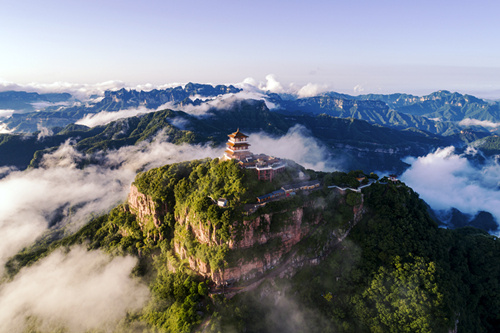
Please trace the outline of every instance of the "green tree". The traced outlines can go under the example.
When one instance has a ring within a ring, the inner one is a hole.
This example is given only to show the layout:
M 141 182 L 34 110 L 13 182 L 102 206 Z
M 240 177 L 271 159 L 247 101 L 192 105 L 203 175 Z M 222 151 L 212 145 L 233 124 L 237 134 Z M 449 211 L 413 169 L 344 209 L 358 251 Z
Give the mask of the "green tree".
M 410 256 L 408 262 L 404 262 L 398 255 L 394 260 L 392 267 L 381 267 L 369 286 L 362 294 L 362 300 L 358 305 L 358 314 L 367 325 L 372 332 L 446 332 L 449 325 L 445 310 L 444 298 L 436 282 L 436 266 L 434 262 L 425 262 L 423 258 Z

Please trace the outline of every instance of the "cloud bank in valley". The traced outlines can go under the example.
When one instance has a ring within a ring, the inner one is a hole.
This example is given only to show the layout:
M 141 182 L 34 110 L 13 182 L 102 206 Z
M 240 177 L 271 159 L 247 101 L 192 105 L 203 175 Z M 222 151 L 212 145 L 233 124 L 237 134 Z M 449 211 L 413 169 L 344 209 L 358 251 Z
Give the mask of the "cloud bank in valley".
M 500 123 L 493 122 L 485 120 L 481 121 L 476 119 L 466 118 L 459 122 L 459 125 L 462 126 L 466 127 L 471 126 L 479 126 L 489 128 L 496 128 L 500 127 Z
M 6 110 L 2 109 L 1 111 L 0 109 L 0 134 L 8 134 L 13 132 L 13 130 L 8 129 L 8 126 L 1 121 L 4 120 L 12 116 L 15 112 L 14 110 Z
M 495 218 L 497 222 L 500 221 L 500 193 L 498 189 L 500 185 L 500 164 L 495 160 L 490 160 L 486 165 L 478 166 L 471 163 L 465 156 L 456 153 L 454 147 L 446 147 L 424 156 L 416 158 L 410 158 L 405 161 L 412 165 L 400 178 L 410 186 L 435 210 L 448 210 L 454 207 L 465 213 L 473 215 L 480 211 L 490 212 Z M 469 150 L 466 154 L 475 152 Z
M 98 113 L 94 114 L 87 114 L 82 118 L 75 122 L 75 124 L 80 125 L 84 125 L 88 127 L 93 127 L 107 124 L 120 119 L 128 118 L 138 116 L 138 115 L 157 111 L 156 109 L 149 109 L 142 107 L 143 108 L 121 110 L 119 111 L 102 111 Z
M 77 163 L 88 158 L 76 151 L 69 141 L 53 153 L 46 155 L 41 163 L 42 167 L 23 171 L 16 171 L 4 168 L 4 176 L 0 181 L 0 263 L 0 274 L 7 259 L 34 241 L 53 223 L 70 224 L 74 230 L 88 221 L 90 214 L 104 213 L 126 199 L 130 186 L 138 170 L 148 169 L 170 163 L 208 157 L 216 157 L 222 155 L 222 149 L 214 149 L 206 146 L 176 145 L 167 142 L 161 132 L 151 143 L 146 142 L 133 146 L 127 146 L 115 151 L 110 151 L 106 154 L 97 154 L 92 157 L 101 161 L 101 165 L 91 165 L 81 169 L 76 167 Z
M 0 119 L 5 118 L 3 119 L 11 117 L 14 112 L 15 114 L 15 110 L 6 110 L 2 109 L 1 111 L 0 109 Z
M 92 329 L 106 330 L 116 325 L 119 320 L 125 316 L 128 311 L 133 311 L 142 308 L 150 295 L 147 287 L 138 283 L 130 277 L 131 269 L 136 265 L 137 259 L 130 257 L 112 257 L 100 251 L 88 251 L 81 247 L 75 247 L 67 254 L 60 250 L 41 260 L 32 266 L 22 269 L 13 281 L 0 285 L 0 331 L 16 333 L 25 332 L 27 325 L 36 323 L 37 327 L 50 331 L 63 327 L 68 328 L 70 332 L 85 332 Z
M 91 165 L 81 169 L 76 166 L 89 158 L 75 150 L 70 141 L 62 145 L 54 153 L 45 155 L 39 168 L 19 171 L 9 167 L 0 168 L 0 224 L 0 275 L 4 270 L 4 265 L 9 258 L 44 234 L 52 224 L 66 226 L 66 231 L 75 231 L 90 220 L 90 216 L 105 213 L 118 204 L 125 201 L 131 184 L 138 170 L 145 170 L 166 164 L 195 159 L 220 156 L 223 150 L 199 145 L 176 145 L 166 142 L 165 134 L 159 133 L 152 141 L 92 155 L 92 159 L 100 161 L 100 165 Z M 147 288 L 137 284 L 128 276 L 136 263 L 135 259 L 118 257 L 112 260 L 102 252 L 89 252 L 77 247 L 68 254 L 57 251 L 17 274 L 13 281 L 0 285 L 0 332 L 24 332 L 27 324 L 32 324 L 51 332 L 63 326 L 73 332 L 85 332 L 89 329 L 115 327 L 117 321 L 123 318 L 127 311 L 141 308 L 149 294 Z
M 296 125 L 289 129 L 285 136 L 278 137 L 274 137 L 264 133 L 253 133 L 249 135 L 250 148 L 253 153 L 261 153 L 286 159 L 293 160 L 304 167 L 319 171 L 331 171 L 340 169 L 339 167 L 340 161 L 332 159 L 327 148 L 321 145 L 309 132 L 303 125 Z
M 8 129 L 8 126 L 0 121 L 0 134 L 9 134 L 13 132 L 15 130 L 12 130 Z

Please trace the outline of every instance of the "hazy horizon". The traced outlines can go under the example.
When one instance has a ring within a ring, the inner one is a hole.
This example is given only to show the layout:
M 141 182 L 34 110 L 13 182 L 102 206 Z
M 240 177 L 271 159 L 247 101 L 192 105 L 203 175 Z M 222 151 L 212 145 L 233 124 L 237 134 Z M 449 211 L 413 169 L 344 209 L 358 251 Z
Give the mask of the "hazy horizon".
M 438 90 L 450 90 L 486 98 L 500 99 L 500 46 L 495 41 L 500 22 L 496 17 L 500 3 L 487 0 L 473 2 L 444 0 L 437 2 L 428 0 L 405 4 L 391 0 L 378 1 L 336 2 L 322 0 L 310 2 L 261 1 L 246 3 L 226 1 L 202 2 L 193 0 L 177 2 L 151 0 L 139 3 L 132 1 L 71 1 L 50 0 L 42 2 L 29 0 L 21 2 L 8 1 L 0 14 L 1 43 L 5 46 L 0 56 L 0 82 L 17 84 L 67 82 L 79 84 L 96 84 L 111 81 L 124 82 L 128 85 L 162 85 L 169 82 L 236 83 L 250 77 L 262 82 L 268 74 L 274 74 L 284 87 L 291 85 L 303 86 L 309 83 L 328 87 L 328 90 L 351 94 L 399 92 L 422 95 Z
M 78 98 L 82 96 L 101 95 L 107 90 L 117 90 L 121 89 L 150 91 L 154 89 L 163 89 L 180 86 L 184 86 L 189 83 L 215 85 L 232 85 L 237 87 L 255 89 L 264 92 L 271 92 L 297 95 L 298 97 L 312 96 L 326 92 L 334 92 L 356 96 L 370 94 L 391 94 L 400 93 L 418 96 L 423 96 L 428 95 L 434 92 L 446 90 L 455 93 L 466 94 L 489 100 L 500 100 L 500 89 L 494 90 L 451 89 L 447 87 L 414 89 L 402 90 L 404 89 L 367 90 L 363 87 L 357 86 L 352 89 L 336 89 L 330 85 L 312 82 L 302 84 L 282 82 L 273 74 L 269 74 L 260 80 L 255 80 L 252 76 L 238 82 L 218 82 L 214 81 L 204 82 L 193 81 L 179 82 L 165 82 L 157 84 L 153 84 L 149 82 L 125 82 L 117 80 L 111 80 L 93 83 L 59 82 L 13 82 L 0 79 L 0 92 L 11 91 L 21 91 L 43 93 L 52 93 L 67 92 Z M 307 91 L 306 96 L 302 93 Z

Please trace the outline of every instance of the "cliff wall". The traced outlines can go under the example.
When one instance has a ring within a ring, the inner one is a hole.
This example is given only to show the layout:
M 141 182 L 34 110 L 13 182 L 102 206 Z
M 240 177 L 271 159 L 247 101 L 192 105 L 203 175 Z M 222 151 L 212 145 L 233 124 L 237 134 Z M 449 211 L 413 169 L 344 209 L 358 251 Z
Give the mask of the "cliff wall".
M 156 205 L 152 198 L 142 193 L 141 194 L 135 185 L 131 185 L 130 191 L 128 197 L 128 203 L 130 211 L 137 216 L 137 219 L 142 228 L 147 222 L 150 218 L 153 222 L 155 227 L 157 228 L 161 225 L 162 217 L 168 212 L 168 208 L 166 204 Z
M 283 262 L 284 258 L 298 266 L 303 265 L 305 261 L 297 256 L 294 246 L 307 237 L 315 227 L 323 223 L 321 213 L 306 218 L 304 212 L 308 207 L 302 206 L 259 215 L 253 218 L 242 218 L 232 223 L 230 240 L 224 244 L 216 235 L 218 229 L 209 221 L 200 221 L 195 214 L 190 214 L 187 210 L 185 216 L 177 217 L 178 228 L 174 237 L 173 248 L 175 255 L 181 260 L 186 260 L 192 270 L 212 280 L 218 285 L 228 282 L 252 279 L 259 276 Z M 139 192 L 136 187 L 132 185 L 128 201 L 130 209 L 136 215 L 142 228 L 151 219 L 156 227 L 161 226 L 162 217 L 169 211 L 167 206 L 155 204 L 151 198 Z M 226 246 L 231 260 L 227 260 L 223 268 L 213 269 L 208 261 L 188 250 L 185 239 L 187 234 L 195 242 L 211 248 Z M 349 230 L 337 231 L 328 236 L 330 240 L 325 244 L 325 248 L 344 238 Z M 362 217 L 363 209 L 362 204 L 353 208 L 353 218 L 347 225 L 353 225 Z M 319 262 L 320 258 L 310 258 L 309 263 L 314 264 Z

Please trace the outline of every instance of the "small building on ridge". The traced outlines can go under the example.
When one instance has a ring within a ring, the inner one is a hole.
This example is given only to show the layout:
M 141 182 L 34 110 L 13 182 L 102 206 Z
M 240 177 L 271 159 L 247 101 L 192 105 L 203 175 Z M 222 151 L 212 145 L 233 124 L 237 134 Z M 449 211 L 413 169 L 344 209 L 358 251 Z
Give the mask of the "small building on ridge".
M 237 160 L 241 167 L 248 169 L 255 169 L 259 180 L 267 180 L 272 181 L 276 174 L 285 171 L 286 163 L 281 159 L 263 154 L 252 154 L 249 149 L 248 136 L 239 131 L 239 128 L 236 132 L 229 134 L 229 138 L 226 144 L 226 149 L 224 153 L 223 160 L 228 160 L 232 159 Z

